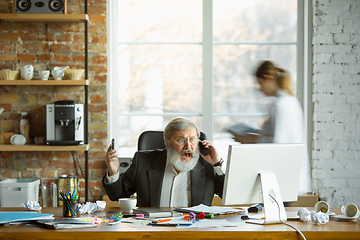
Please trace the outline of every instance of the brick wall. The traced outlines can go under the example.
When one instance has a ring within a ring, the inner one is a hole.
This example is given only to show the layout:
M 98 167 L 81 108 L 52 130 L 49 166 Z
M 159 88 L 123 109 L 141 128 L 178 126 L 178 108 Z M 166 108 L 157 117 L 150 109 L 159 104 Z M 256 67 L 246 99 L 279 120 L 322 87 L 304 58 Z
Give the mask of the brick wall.
M 84 23 L 70 23 L 38 22 L 7 22 L 0 20 L 0 69 L 8 68 L 17 69 L 26 64 L 32 64 L 36 70 L 41 69 L 51 69 L 55 66 L 70 66 L 70 68 L 84 68 Z M 88 61 L 89 71 L 88 77 L 89 81 L 89 106 L 88 110 L 89 126 L 89 186 L 96 199 L 101 199 L 103 192 L 101 178 L 107 169 L 104 160 L 104 152 L 108 144 L 107 133 L 107 95 L 106 91 L 107 71 L 107 47 L 106 0 L 88 0 L 89 24 L 89 57 Z M 30 138 L 33 142 L 35 136 L 46 136 L 45 125 L 46 118 L 45 105 L 58 100 L 74 100 L 80 103 L 84 103 L 84 87 L 55 86 L 0 86 L 0 107 L 5 108 L 4 112 L 0 117 L 0 130 L 4 132 L 12 131 L 19 132 L 20 111 L 28 111 L 31 126 Z M 57 179 L 60 174 L 75 174 L 74 162 L 71 152 L 1 152 L 0 167 L 0 180 L 23 177 L 38 177 L 42 180 L 49 179 Z M 84 1 L 74 0 L 68 2 L 68 14 L 77 13 L 84 13 Z M 0 0 L 0 13 L 12 13 L 12 0 Z M 77 152 L 80 162 L 80 166 L 84 171 L 84 152 Z M 84 180 L 80 175 L 81 195 L 84 198 Z M 90 193 L 89 200 L 94 201 Z
M 313 160 L 313 177 L 316 189 L 320 198 L 329 202 L 331 206 L 340 206 L 352 202 L 360 206 L 360 140 L 359 136 L 360 124 L 360 98 L 358 93 L 360 84 L 360 27 L 360 0 L 318 0 L 313 2 L 314 7 L 313 20 L 313 87 L 314 115 Z

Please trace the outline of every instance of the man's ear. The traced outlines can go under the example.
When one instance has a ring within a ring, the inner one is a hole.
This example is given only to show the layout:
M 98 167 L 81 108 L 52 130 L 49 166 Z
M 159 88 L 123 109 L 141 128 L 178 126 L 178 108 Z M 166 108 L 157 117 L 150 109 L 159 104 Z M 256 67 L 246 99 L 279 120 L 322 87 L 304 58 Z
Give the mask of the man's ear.
M 168 147 L 168 143 L 167 139 L 164 139 L 166 147 Z

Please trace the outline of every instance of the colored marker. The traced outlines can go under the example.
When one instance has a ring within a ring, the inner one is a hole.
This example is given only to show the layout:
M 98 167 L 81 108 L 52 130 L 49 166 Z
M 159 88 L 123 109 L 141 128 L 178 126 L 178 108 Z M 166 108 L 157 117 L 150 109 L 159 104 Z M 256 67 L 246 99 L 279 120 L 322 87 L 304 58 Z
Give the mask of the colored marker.
M 173 219 L 162 219 L 157 222 L 160 223 L 171 221 Z
M 76 189 L 73 191 L 72 198 L 75 198 L 77 190 Z

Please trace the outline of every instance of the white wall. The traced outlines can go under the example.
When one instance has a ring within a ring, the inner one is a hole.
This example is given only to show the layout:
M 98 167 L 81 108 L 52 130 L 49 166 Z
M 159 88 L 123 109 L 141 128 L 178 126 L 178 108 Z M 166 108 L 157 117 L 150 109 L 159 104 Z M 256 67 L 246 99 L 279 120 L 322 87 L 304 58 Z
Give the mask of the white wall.
M 313 178 L 316 190 L 320 198 L 329 202 L 331 206 L 338 207 L 344 204 L 352 202 L 360 206 L 360 96 L 359 92 L 360 84 L 360 0 L 313 0 L 313 77 L 314 129 L 312 158 L 313 162 Z

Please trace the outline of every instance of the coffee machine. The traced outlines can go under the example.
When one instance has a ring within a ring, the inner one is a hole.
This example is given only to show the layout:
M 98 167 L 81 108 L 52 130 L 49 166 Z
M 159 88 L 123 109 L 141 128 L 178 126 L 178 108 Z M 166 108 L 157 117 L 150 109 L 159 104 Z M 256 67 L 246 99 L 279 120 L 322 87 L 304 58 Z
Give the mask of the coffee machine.
M 84 143 L 84 108 L 83 104 L 78 104 L 74 101 L 66 100 L 64 101 L 56 101 L 55 103 L 46 105 L 46 143 L 49 145 L 76 145 Z

